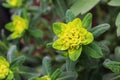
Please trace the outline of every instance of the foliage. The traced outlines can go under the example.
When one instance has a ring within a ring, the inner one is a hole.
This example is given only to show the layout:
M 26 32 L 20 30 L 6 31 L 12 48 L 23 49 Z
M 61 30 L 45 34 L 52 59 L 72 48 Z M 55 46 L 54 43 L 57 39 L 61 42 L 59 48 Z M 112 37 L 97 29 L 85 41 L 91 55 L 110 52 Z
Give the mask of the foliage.
M 0 2 L 4 7 L 9 9 L 11 13 L 11 22 L 7 23 L 4 28 L 0 32 L 1 32 L 0 41 L 0 79 L 3 80 L 119 80 L 120 78 L 120 0 L 1 0 Z M 7 37 L 6 30 L 11 33 Z

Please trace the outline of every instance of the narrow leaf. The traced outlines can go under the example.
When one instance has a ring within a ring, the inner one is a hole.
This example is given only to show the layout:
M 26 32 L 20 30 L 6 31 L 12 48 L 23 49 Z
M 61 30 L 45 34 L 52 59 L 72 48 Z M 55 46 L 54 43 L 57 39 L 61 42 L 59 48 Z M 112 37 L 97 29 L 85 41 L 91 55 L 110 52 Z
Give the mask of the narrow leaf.
M 12 22 L 11 22 L 5 25 L 5 27 L 6 29 L 10 31 L 14 31 L 14 27 Z
M 7 59 L 10 63 L 15 59 L 16 55 L 16 46 L 14 45 L 12 45 L 8 51 L 7 55 Z
M 33 68 L 25 66 L 21 66 L 19 69 L 22 73 L 20 74 L 26 78 L 24 79 L 31 80 L 36 80 L 37 77 L 39 77 L 39 72 L 38 68 L 33 67 L 35 68 Z
M 55 7 L 55 9 L 58 15 L 63 18 L 65 14 L 65 12 L 67 8 L 65 2 L 61 0 L 52 0 L 53 3 Z
M 14 75 L 12 71 L 10 71 L 8 76 L 7 76 L 6 80 L 12 80 L 14 77 Z
M 99 58 L 103 57 L 103 54 L 101 48 L 94 42 L 88 45 L 84 46 L 83 47 L 83 52 L 85 52 L 85 53 L 93 58 Z
M 45 71 L 45 74 L 50 76 L 52 71 L 51 70 L 51 61 L 49 57 L 44 57 L 42 62 L 44 71 Z
M 60 77 L 55 80 L 76 80 L 78 75 L 76 72 L 72 71 L 67 71 L 69 72 L 63 72 L 60 76 Z
M 106 60 L 108 61 L 105 60 L 103 64 L 106 68 L 110 69 L 112 72 L 120 74 L 120 62 L 114 61 L 110 61 Z
M 82 22 L 82 26 L 85 28 L 91 27 L 90 26 L 92 22 L 92 14 L 90 13 L 88 13 L 84 18 Z
M 6 8 L 10 8 L 12 6 L 6 3 L 3 3 L 2 6 L 4 6 Z
M 115 48 L 115 52 L 114 56 L 117 61 L 120 61 L 120 46 L 118 46 Z
M 17 68 L 18 68 L 24 63 L 25 59 L 25 57 L 23 56 L 21 56 L 17 58 L 11 63 L 11 69 L 14 70 Z
M 69 56 L 72 61 L 76 61 L 80 56 L 82 51 L 82 46 L 80 46 L 79 49 L 70 49 L 68 50 Z
M 68 59 L 66 61 L 66 70 L 69 71 L 74 71 L 75 69 L 75 64 L 77 63 L 69 59 L 69 56 Z
M 56 80 L 60 75 L 62 72 L 60 69 L 58 69 L 54 72 L 53 73 L 51 77 L 52 80 Z
M 113 6 L 120 6 L 120 0 L 111 0 L 108 4 L 108 5 Z
M 108 24 L 103 24 L 99 25 L 91 29 L 90 31 L 93 33 L 94 37 L 98 37 L 99 36 L 105 32 L 110 28 L 110 25 Z
M 42 38 L 43 34 L 43 32 L 39 29 L 33 28 L 35 29 L 30 29 L 28 30 L 31 36 L 35 37 L 36 38 Z
M 6 44 L 0 40 L 0 51 L 2 54 L 7 52 L 8 50 L 8 48 Z
M 27 9 L 25 8 L 23 8 L 22 11 L 22 17 L 26 19 L 28 19 Z
M 76 0 L 76 2 L 72 5 L 70 9 L 74 14 L 76 16 L 80 14 L 83 14 L 87 12 L 93 8 L 100 0 L 88 0 L 90 1 L 86 0 Z
M 66 21 L 67 23 L 71 21 L 75 18 L 74 14 L 69 10 L 67 10 L 66 13 Z
M 59 22 L 57 22 L 53 24 L 53 31 L 58 37 L 60 35 L 62 31 L 66 28 L 66 24 Z
M 117 27 L 117 35 L 119 38 L 120 34 L 120 12 L 118 15 L 115 23 Z

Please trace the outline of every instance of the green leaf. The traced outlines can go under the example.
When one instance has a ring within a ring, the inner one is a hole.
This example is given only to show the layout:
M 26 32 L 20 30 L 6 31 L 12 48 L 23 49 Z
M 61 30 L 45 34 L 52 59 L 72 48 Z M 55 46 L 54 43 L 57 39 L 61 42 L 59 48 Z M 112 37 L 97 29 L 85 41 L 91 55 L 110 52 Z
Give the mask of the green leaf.
M 35 28 L 33 29 L 29 29 L 28 31 L 30 35 L 36 38 L 42 38 L 43 36 L 43 32 L 39 29 Z
M 22 11 L 22 16 L 24 19 L 28 19 L 27 9 L 25 8 L 23 8 Z
M 14 73 L 14 79 L 17 80 L 21 80 L 21 75 L 18 73 Z
M 18 68 L 24 63 L 25 59 L 25 57 L 23 56 L 21 56 L 17 58 L 11 63 L 11 67 L 9 67 L 13 70 L 17 69 Z
M 69 56 L 69 57 L 72 61 L 76 61 L 80 56 L 82 51 L 82 46 L 80 46 L 79 49 L 73 49 L 73 48 L 68 50 Z
M 111 0 L 108 4 L 108 5 L 113 6 L 120 6 L 120 0 Z
M 3 3 L 2 6 L 4 6 L 6 8 L 10 8 L 12 6 L 6 3 Z
M 8 36 L 7 40 L 10 40 L 19 38 L 24 34 L 22 33 L 20 34 L 16 32 L 14 32 L 9 36 Z
M 120 61 L 120 46 L 117 46 L 115 49 L 115 55 L 114 53 L 115 60 Z
M 100 47 L 105 57 L 108 57 L 110 54 L 110 50 L 108 46 L 108 45 L 105 44 L 105 42 L 99 42 L 98 44 Z
M 67 9 L 67 7 L 65 3 L 65 1 L 61 0 L 52 0 L 53 4 L 58 15 L 59 16 L 63 18 Z
M 45 73 L 45 75 L 49 75 L 50 76 L 52 71 L 51 68 L 51 61 L 49 57 L 44 57 L 42 63 L 43 68 Z
M 10 46 L 10 47 L 7 54 L 7 60 L 11 63 L 16 57 L 16 47 L 17 46 L 14 45 Z
M 91 26 L 92 20 L 92 14 L 90 13 L 88 13 L 84 18 L 82 22 L 82 27 L 87 28 Z
M 68 9 L 66 12 L 66 23 L 70 22 L 71 20 L 72 22 L 75 17 L 73 13 Z
M 7 76 L 6 80 L 12 80 L 14 77 L 14 75 L 12 71 L 10 71 L 8 76 Z
M 117 25 L 115 26 L 119 26 L 120 24 L 120 11 L 118 15 L 119 16 L 117 16 L 115 24 Z
M 93 8 L 100 0 L 88 0 L 90 1 L 86 0 L 76 0 L 76 2 L 72 5 L 70 9 L 74 14 L 76 16 L 80 14 L 83 14 L 87 12 Z
M 103 57 L 103 54 L 101 48 L 94 42 L 88 45 L 84 46 L 83 47 L 83 52 L 85 52 L 85 53 L 93 58 L 99 58 Z
M 65 60 L 64 56 L 62 54 L 61 52 L 61 54 L 56 56 L 55 61 L 60 62 L 64 62 Z M 59 53 L 58 52 L 58 54 L 59 54 Z M 64 54 L 65 54 L 65 53 L 64 52 Z
M 101 24 L 95 27 L 90 30 L 93 34 L 95 38 L 99 36 L 105 32 L 110 28 L 110 25 L 108 24 Z
M 8 47 L 5 43 L 0 40 L 0 51 L 3 55 L 5 52 L 5 55 L 8 50 Z
M 120 74 L 120 62 L 115 61 L 111 61 L 106 59 L 103 64 L 106 68 L 110 69 L 112 72 Z
M 51 78 L 52 80 L 56 80 L 60 75 L 62 72 L 60 69 L 56 69 L 58 70 L 55 70 L 51 76 Z
M 118 15 L 115 23 L 117 27 L 117 35 L 119 38 L 120 34 L 120 11 Z
M 37 6 L 30 6 L 27 8 L 29 12 L 38 12 L 39 7 Z
M 53 24 L 53 30 L 56 35 L 60 34 L 62 31 L 61 27 L 61 23 L 57 23 L 59 22 Z
M 12 22 L 11 22 L 5 25 L 5 27 L 6 29 L 12 32 L 13 30 L 14 32 L 14 29 L 15 25 L 14 27 Z
M 64 42 L 63 44 L 61 39 L 59 39 L 55 41 L 52 46 L 54 49 L 61 50 L 66 50 L 70 47 L 68 46 L 64 46 Z
M 60 76 L 60 77 L 55 80 L 76 80 L 78 76 L 78 74 L 76 72 L 72 71 L 66 71 L 68 72 L 63 72 Z
M 65 29 L 66 25 L 63 23 L 57 22 L 53 24 L 53 31 L 58 37 L 60 33 Z
M 117 28 L 117 37 L 120 37 L 120 24 Z
M 20 73 L 21 71 L 20 75 L 24 76 L 25 80 L 36 80 L 36 78 L 38 78 L 40 74 L 39 69 L 41 67 L 36 67 L 38 68 L 34 67 L 34 68 L 25 66 L 21 66 L 20 68 L 19 66 Z
M 67 57 L 66 62 L 65 66 L 66 64 L 66 71 L 75 71 L 75 68 L 76 62 L 75 62 L 69 59 L 71 58 Z

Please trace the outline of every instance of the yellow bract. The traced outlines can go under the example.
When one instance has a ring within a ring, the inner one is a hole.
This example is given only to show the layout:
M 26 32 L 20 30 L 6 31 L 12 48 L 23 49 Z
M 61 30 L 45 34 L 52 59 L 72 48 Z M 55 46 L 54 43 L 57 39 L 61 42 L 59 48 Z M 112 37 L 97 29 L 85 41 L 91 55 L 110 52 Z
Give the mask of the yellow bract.
M 8 23 L 5 27 L 7 28 L 5 29 L 7 29 L 12 32 L 13 32 L 9 37 L 9 39 L 14 39 L 19 38 L 23 35 L 24 31 L 28 29 L 28 21 L 25 19 L 19 16 L 15 15 L 13 17 L 13 22 Z
M 12 7 L 20 7 L 22 4 L 22 0 L 7 0 L 7 3 Z
M 76 53 L 77 52 L 76 50 L 80 51 L 81 53 L 82 47 L 80 46 L 85 45 L 86 45 L 92 42 L 94 38 L 91 32 L 88 32 L 87 29 L 83 28 L 82 25 L 82 21 L 78 18 L 74 19 L 71 23 L 70 21 L 68 24 L 61 23 L 58 23 L 54 24 L 53 28 L 54 26 L 53 30 L 56 34 L 58 37 L 58 39 L 54 42 L 52 46 L 54 46 L 52 47 L 58 50 L 68 50 L 69 55 L 70 57 L 72 53 Z M 58 28 L 59 30 L 59 31 L 58 33 L 57 27 L 60 27 Z M 73 56 L 75 57 L 76 55 L 71 56 L 73 57 Z
M 10 71 L 9 67 L 9 63 L 2 57 L 0 55 L 0 79 L 4 79 L 9 73 Z
M 9 4 L 13 6 L 16 6 L 17 2 L 17 0 L 8 0 Z
M 28 28 L 27 24 L 28 24 L 27 20 L 22 18 L 18 16 L 14 16 L 13 19 L 13 26 L 15 26 L 14 31 L 18 33 L 19 34 L 21 34 L 24 30 Z

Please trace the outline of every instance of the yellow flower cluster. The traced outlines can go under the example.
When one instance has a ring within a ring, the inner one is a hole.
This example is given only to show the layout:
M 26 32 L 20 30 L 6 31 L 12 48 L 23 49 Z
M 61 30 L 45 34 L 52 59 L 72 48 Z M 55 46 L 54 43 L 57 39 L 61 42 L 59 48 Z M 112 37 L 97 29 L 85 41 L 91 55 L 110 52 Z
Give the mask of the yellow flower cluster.
M 80 45 L 86 45 L 90 43 L 93 39 L 90 39 L 89 41 L 89 36 L 92 36 L 92 34 L 85 29 L 81 27 L 82 28 L 76 28 L 78 27 L 72 28 L 68 27 L 61 35 L 63 36 L 59 37 L 61 38 L 57 40 L 61 42 L 59 43 L 62 43 L 64 46 L 64 48 L 60 50 L 65 50 L 69 48 L 74 48 L 78 49 Z
M 14 19 L 13 24 L 14 27 L 15 25 L 14 32 L 16 32 L 17 34 L 21 34 L 24 30 L 28 28 L 27 25 L 27 20 L 24 19 L 18 16 L 14 16 L 13 19 Z
M 52 46 L 54 46 L 52 47 L 58 50 L 68 50 L 69 55 L 70 59 L 75 60 L 77 59 L 80 54 L 82 50 L 82 45 L 86 45 L 92 42 L 94 38 L 91 32 L 87 31 L 88 30 L 82 27 L 82 23 L 80 19 L 78 18 L 75 19 L 71 22 L 67 23 L 69 24 L 59 23 L 55 23 L 53 27 L 53 30 L 58 37 L 58 39 L 54 42 Z M 78 53 L 79 51 L 79 55 L 77 56 L 76 56 Z
M 9 73 L 10 71 L 9 67 L 9 63 L 2 57 L 0 55 L 0 79 L 4 79 Z
M 13 17 L 13 22 L 8 23 L 5 27 L 7 28 L 5 29 L 7 29 L 12 32 L 14 32 L 10 35 L 9 39 L 13 39 L 20 38 L 26 29 L 28 29 L 28 21 L 27 20 L 22 18 L 22 17 L 15 15 Z

